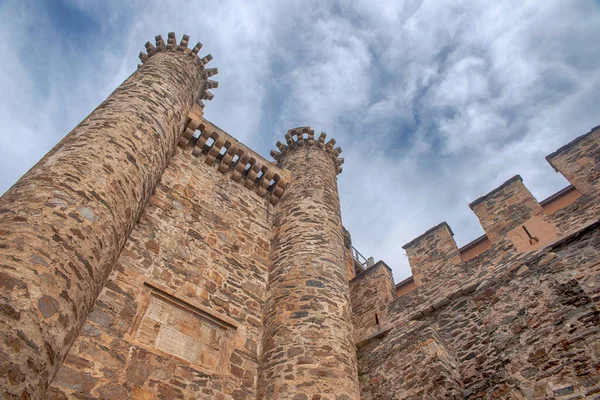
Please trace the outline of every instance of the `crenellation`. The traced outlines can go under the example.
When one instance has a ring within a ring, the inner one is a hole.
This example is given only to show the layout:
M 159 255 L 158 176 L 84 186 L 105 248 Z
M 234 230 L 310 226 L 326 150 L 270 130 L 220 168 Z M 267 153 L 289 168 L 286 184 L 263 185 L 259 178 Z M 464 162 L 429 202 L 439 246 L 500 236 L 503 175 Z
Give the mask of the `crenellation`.
M 164 40 L 161 35 L 157 35 L 155 38 L 156 47 L 157 51 L 164 50 L 166 49 L 166 46 Z
M 196 55 L 198 54 L 200 50 L 203 46 L 204 45 L 200 42 L 197 42 L 197 43 L 192 50 L 192 53 Z
M 314 130 L 307 126 L 305 127 L 299 127 L 288 131 L 285 136 L 287 145 L 279 141 L 276 144 L 279 150 L 278 152 L 272 150 L 271 155 L 278 163 L 282 156 L 287 152 L 296 148 L 305 146 L 310 147 L 314 146 L 318 148 L 323 149 L 332 157 L 336 166 L 336 173 L 339 174 L 344 170 L 341 166 L 344 162 L 343 158 L 338 158 L 342 151 L 341 147 L 334 148 L 336 141 L 332 138 L 325 144 L 326 133 L 322 132 L 316 142 L 314 140 Z
M 167 49 L 172 50 L 176 49 L 179 50 L 177 44 L 176 36 L 174 32 L 169 32 L 168 34 L 167 45 Z
M 515 176 L 490 193 L 471 203 L 470 207 L 478 217 L 486 234 L 492 245 L 503 240 L 507 240 L 511 242 L 517 252 L 532 251 L 556 239 L 557 235 L 556 228 L 542 207 L 524 185 L 520 176 Z
M 596 127 L 589 132 L 577 138 L 546 157 L 547 162 L 557 171 L 561 173 L 566 179 L 584 195 L 597 193 L 600 188 L 598 181 L 600 174 L 600 135 L 600 129 Z
M 474 201 L 469 205 L 478 217 L 485 232 L 484 236 L 458 250 L 461 258 L 464 262 L 474 260 L 476 265 L 498 262 L 505 258 L 507 254 L 533 251 L 541 248 L 579 227 L 585 222 L 600 216 L 600 211 L 594 198 L 599 186 L 595 167 L 600 159 L 598 141 L 600 141 L 600 130 L 594 129 L 546 157 L 549 163 L 571 181 L 572 185 L 540 203 L 533 196 L 525 186 L 521 177 L 518 174 L 490 192 Z M 405 245 L 416 285 L 420 285 L 424 251 L 409 250 L 413 245 L 438 228 L 439 225 Z M 440 245 L 432 244 L 431 253 L 436 254 L 446 252 L 440 248 L 453 241 L 447 239 Z M 584 187 L 588 188 L 580 192 L 579 187 Z M 456 257 L 451 264 L 458 264 Z M 577 178 L 578 173 L 582 178 Z
M 169 32 L 166 45 L 161 35 L 157 35 L 155 38 L 156 47 L 149 42 L 145 43 L 146 53 L 140 51 L 139 56 L 143 66 L 150 58 L 161 52 L 170 51 L 168 52 L 176 51 L 188 55 L 193 59 L 195 63 L 199 65 L 203 71 L 204 85 L 201 91 L 200 96 L 197 100 L 212 100 L 215 96 L 207 89 L 218 88 L 218 82 L 206 79 L 218 73 L 218 68 L 212 68 L 204 69 L 204 67 L 213 57 L 209 54 L 200 59 L 197 54 L 203 45 L 199 42 L 190 53 L 187 46 L 189 41 L 189 35 L 184 35 L 179 45 L 176 42 L 176 37 L 174 32 Z
M 288 144 L 282 150 L 278 165 L 292 172 L 290 185 L 273 211 L 273 231 L 271 260 L 265 316 L 261 363 L 259 371 L 258 399 L 294 398 L 299 399 L 358 399 L 358 381 L 351 315 L 350 292 L 347 276 L 346 252 L 340 209 L 334 160 L 330 152 L 321 147 L 309 145 L 302 135 L 310 133 L 309 126 L 288 131 L 285 138 Z
M 187 34 L 184 34 L 180 43 L 179 46 L 178 50 L 183 51 L 188 49 L 189 37 Z
M 445 221 L 403 246 L 407 253 L 413 274 L 414 279 L 417 286 L 421 285 L 433 280 L 445 280 L 456 273 L 456 269 L 460 267 L 463 262 L 453 237 L 453 232 Z
M 407 316 L 405 311 L 397 321 L 397 325 L 382 338 L 374 342 L 368 351 L 359 351 L 359 365 L 386 365 L 392 346 L 397 349 L 392 354 L 407 354 L 413 341 L 400 345 L 398 340 L 411 332 L 402 321 L 413 320 L 414 329 L 421 330 L 428 326 L 443 328 L 448 347 L 456 351 L 458 373 L 464 385 L 463 398 L 477 398 L 483 396 L 506 398 L 507 388 L 518 391 L 523 398 L 544 398 L 558 388 L 570 387 L 583 398 L 599 386 L 600 380 L 593 370 L 594 361 L 583 354 L 598 337 L 599 331 L 585 316 L 598 315 L 597 306 L 592 303 L 581 283 L 572 279 L 572 271 L 589 271 L 589 262 L 570 257 L 587 245 L 588 253 L 586 260 L 598 259 L 598 249 L 593 250 L 594 237 L 598 238 L 598 223 L 581 230 L 570 238 L 554 244 L 551 248 L 528 256 L 516 255 L 511 267 L 500 269 L 490 276 L 480 278 L 480 283 L 470 284 L 439 302 L 440 306 L 425 307 L 419 314 Z M 375 386 L 369 378 L 376 375 L 366 370 L 362 395 L 378 390 L 380 386 L 394 382 L 396 374 L 386 371 L 379 374 L 379 380 Z M 592 335 L 578 346 L 580 357 L 575 361 L 567 361 L 567 353 L 575 349 L 572 344 L 580 340 L 579 329 Z M 414 295 L 421 287 L 394 302 L 393 312 L 400 312 L 408 306 L 407 299 L 419 300 Z M 396 390 L 404 393 L 408 388 L 399 380 Z M 553 316 L 572 321 L 558 324 Z M 578 369 L 582 371 L 583 380 L 574 371 Z M 511 380 L 519 383 L 510 385 Z M 552 332 L 548 337 L 544 332 Z
M 354 342 L 358 343 L 367 338 L 386 329 L 389 323 L 387 316 L 387 307 L 395 298 L 395 286 L 391 269 L 384 262 L 380 261 L 374 265 L 355 277 L 350 282 L 350 294 L 352 302 L 352 310 L 354 330 Z
M 0 264 L 4 265 L 2 279 L 15 283 L 1 298 L 0 310 L 8 310 L 0 316 L 3 325 L 0 352 L 3 370 L 10 369 L 11 374 L 0 374 L 0 397 L 42 398 L 80 332 L 121 252 L 159 181 L 182 133 L 184 124 L 204 85 L 202 71 L 192 59 L 177 51 L 163 51 L 164 42 L 159 38 L 158 47 L 129 78 L 36 165 L 0 198 Z
M 438 397 L 459 398 L 592 398 L 600 392 L 600 378 L 596 370 L 595 344 L 600 336 L 597 322 L 592 322 L 600 313 L 598 309 L 600 265 L 600 211 L 594 194 L 599 183 L 594 171 L 597 164 L 597 132 L 593 130 L 548 157 L 553 166 L 557 165 L 573 185 L 539 204 L 517 176 L 470 204 L 487 233 L 463 248 L 457 250 L 450 229 L 445 223 L 436 226 L 406 245 L 416 287 L 406 291 L 388 304 L 387 317 L 391 322 L 385 331 L 357 342 L 362 398 L 387 398 L 385 393 L 396 392 L 395 398 L 411 398 L 416 390 L 427 386 L 426 366 L 418 366 L 413 373 L 407 372 L 418 363 L 412 358 L 417 340 L 412 334 L 430 329 L 438 333 L 454 356 L 443 365 L 453 365 L 457 386 L 446 386 Z M 421 356 L 428 352 L 422 347 L 415 355 Z M 444 371 L 440 365 L 431 372 L 438 373 Z M 433 395 L 435 389 L 429 388 L 425 393 Z M 397 379 L 408 374 L 411 380 Z M 366 328 L 363 321 L 356 329 Z

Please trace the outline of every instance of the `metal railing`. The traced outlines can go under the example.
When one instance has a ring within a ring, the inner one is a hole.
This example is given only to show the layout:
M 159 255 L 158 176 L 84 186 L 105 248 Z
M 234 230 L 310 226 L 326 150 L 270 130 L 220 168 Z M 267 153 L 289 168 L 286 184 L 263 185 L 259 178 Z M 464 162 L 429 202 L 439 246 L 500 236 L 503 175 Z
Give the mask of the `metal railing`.
M 355 265 L 363 271 L 370 267 L 374 265 L 374 258 L 372 257 L 367 258 L 362 255 L 355 247 L 352 247 L 352 255 Z

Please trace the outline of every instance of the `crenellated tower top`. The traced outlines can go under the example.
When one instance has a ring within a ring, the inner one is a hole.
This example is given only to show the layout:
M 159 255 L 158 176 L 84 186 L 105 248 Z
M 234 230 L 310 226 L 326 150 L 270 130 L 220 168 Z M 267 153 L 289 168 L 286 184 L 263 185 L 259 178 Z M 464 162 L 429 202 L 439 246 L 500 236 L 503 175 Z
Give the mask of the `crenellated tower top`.
M 283 154 L 296 149 L 311 146 L 323 149 L 330 154 L 336 167 L 336 173 L 338 174 L 342 172 L 342 167 L 340 166 L 344 163 L 344 159 L 339 157 L 342 151 L 343 150 L 339 147 L 334 148 L 336 140 L 332 138 L 327 142 L 325 142 L 327 134 L 323 131 L 315 141 L 315 131 L 308 126 L 290 129 L 285 135 L 286 145 L 279 141 L 276 144 L 279 150 L 279 151 L 272 150 L 270 154 L 279 163 Z
M 346 256 L 337 181 L 343 159 L 338 158 L 342 148 L 335 148 L 335 139 L 326 140 L 326 133 L 321 133 L 317 140 L 311 127 L 298 127 L 287 132 L 285 136 L 286 144 L 277 142 L 278 151 L 271 152 L 279 167 L 290 172 L 290 184 L 272 212 L 272 233 L 270 255 L 269 282 L 267 286 L 267 301 L 265 305 L 264 328 L 257 398 L 306 399 L 324 398 L 322 394 L 336 393 L 336 399 L 359 399 L 356 351 L 353 340 L 349 287 L 347 277 Z
M 182 53 L 191 57 L 203 72 L 204 84 L 199 100 L 212 100 L 214 96 L 208 89 L 218 88 L 218 82 L 208 79 L 219 72 L 217 68 L 205 68 L 205 65 L 213 59 L 211 53 L 201 58 L 198 54 L 203 45 L 199 41 L 191 50 L 188 48 L 189 36 L 184 34 L 178 46 L 176 36 L 174 32 L 168 32 L 167 44 L 160 34 L 155 37 L 155 46 L 148 41 L 145 45 L 146 52 L 140 52 L 139 57 L 142 63 L 146 63 L 152 56 L 162 52 L 173 52 L 177 51 Z

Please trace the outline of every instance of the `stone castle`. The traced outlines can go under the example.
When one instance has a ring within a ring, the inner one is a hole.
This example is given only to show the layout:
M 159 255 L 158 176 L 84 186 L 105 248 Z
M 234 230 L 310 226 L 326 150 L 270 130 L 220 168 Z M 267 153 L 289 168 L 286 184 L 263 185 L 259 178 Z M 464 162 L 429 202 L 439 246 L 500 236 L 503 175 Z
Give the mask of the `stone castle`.
M 593 130 L 547 156 L 547 161 L 573 184 L 539 204 L 517 176 L 469 205 L 480 220 L 486 234 L 459 250 L 449 226 L 442 222 L 404 246 L 414 275 L 396 286 L 386 263 L 361 260 L 342 224 L 336 178 L 343 162 L 334 140 L 305 127 L 289 130 L 270 162 L 203 117 L 203 101 L 218 84 L 208 79 L 218 71 L 204 66 L 212 57 L 199 58 L 200 43 L 190 50 L 187 35 L 179 43 L 171 32 L 166 43 L 160 36 L 139 55 L 143 64 L 0 199 L 0 399 L 279 399 L 306 400 L 411 399 L 569 399 L 600 398 L 600 202 L 600 129 Z

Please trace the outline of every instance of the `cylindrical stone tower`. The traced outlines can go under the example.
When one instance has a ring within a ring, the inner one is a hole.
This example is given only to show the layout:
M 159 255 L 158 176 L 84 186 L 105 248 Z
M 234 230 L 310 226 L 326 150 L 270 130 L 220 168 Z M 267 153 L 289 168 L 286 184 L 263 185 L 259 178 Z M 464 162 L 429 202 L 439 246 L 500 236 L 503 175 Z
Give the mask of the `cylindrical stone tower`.
M 205 78 L 217 72 L 203 67 L 212 57 L 198 58 L 199 44 L 192 50 L 187 49 L 188 36 L 177 45 L 174 33 L 169 33 L 168 44 L 158 35 L 155 46 L 146 43 L 147 53 L 139 53 L 143 64 L 96 109 L 11 188 L 0 200 L 0 377 L 0 398 L 40 399 L 59 368 L 102 288 L 120 252 L 173 153 L 190 111 L 196 102 L 212 96 L 204 90 L 217 85 Z
M 330 400 L 352 400 L 359 399 L 356 353 L 353 340 L 348 281 L 344 257 L 344 243 L 336 178 L 343 160 L 337 158 L 342 149 L 334 149 L 335 139 L 326 143 L 324 133 L 315 141 L 313 131 L 306 127 L 292 130 L 286 135 L 287 145 L 277 143 L 280 151 L 272 153 L 282 167 L 292 171 L 291 183 L 275 208 L 273 222 L 272 256 L 268 287 L 268 299 L 265 310 L 263 341 L 259 382 L 259 399 Z

